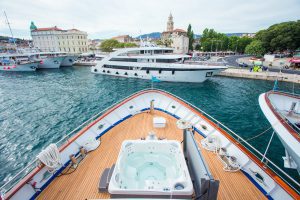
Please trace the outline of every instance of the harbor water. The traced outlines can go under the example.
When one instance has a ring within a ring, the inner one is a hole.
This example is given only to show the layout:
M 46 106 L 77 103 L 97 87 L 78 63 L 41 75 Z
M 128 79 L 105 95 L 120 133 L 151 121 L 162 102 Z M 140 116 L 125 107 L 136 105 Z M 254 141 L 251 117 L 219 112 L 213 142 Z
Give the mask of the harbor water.
M 134 92 L 151 87 L 151 82 L 147 80 L 121 78 L 110 76 L 91 74 L 88 67 L 79 67 L 75 66 L 53 70 L 40 70 L 36 72 L 24 73 L 10 73 L 0 72 L 0 174 L 0 185 L 7 181 L 15 174 L 26 166 L 44 148 L 57 141 L 85 121 L 100 111 Z M 220 77 L 214 77 L 202 83 L 170 83 L 166 82 L 154 83 L 154 87 L 168 91 L 192 103 L 223 123 L 245 139 L 250 138 L 262 132 L 270 127 L 258 104 L 258 98 L 260 94 L 272 89 L 273 81 L 268 81 Z M 283 168 L 284 149 L 276 135 L 266 156 Z M 272 134 L 272 129 L 265 134 L 249 142 L 263 153 Z M 291 92 L 294 88 L 296 92 L 300 89 L 297 84 L 279 82 L 279 89 Z M 285 170 L 295 178 L 299 182 L 299 176 L 295 170 Z

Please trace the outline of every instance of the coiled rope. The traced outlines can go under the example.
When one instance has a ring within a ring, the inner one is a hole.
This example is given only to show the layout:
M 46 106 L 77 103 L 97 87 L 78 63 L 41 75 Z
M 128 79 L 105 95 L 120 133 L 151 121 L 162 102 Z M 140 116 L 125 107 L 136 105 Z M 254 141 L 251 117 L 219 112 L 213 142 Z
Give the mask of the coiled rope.
M 52 173 L 53 172 L 58 168 L 61 166 L 62 166 L 60 154 L 58 149 L 56 145 L 57 144 L 50 144 L 47 148 L 41 151 L 37 156 L 38 159 L 49 168 L 48 171 Z

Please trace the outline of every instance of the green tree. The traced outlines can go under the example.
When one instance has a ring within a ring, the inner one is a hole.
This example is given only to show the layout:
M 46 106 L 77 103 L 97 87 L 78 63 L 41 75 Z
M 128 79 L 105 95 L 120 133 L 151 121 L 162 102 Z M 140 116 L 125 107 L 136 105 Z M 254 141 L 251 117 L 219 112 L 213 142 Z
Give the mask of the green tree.
M 187 36 L 189 39 L 189 50 L 193 50 L 194 35 L 194 32 L 193 32 L 191 24 L 189 24 L 188 27 L 187 32 Z
M 262 42 L 258 40 L 255 40 L 250 43 L 250 44 L 246 46 L 245 53 L 252 55 L 259 56 L 257 57 L 263 56 L 266 50 L 265 49 Z
M 129 47 L 134 47 L 138 46 L 134 43 L 124 43 L 124 47 L 128 48 Z
M 267 51 L 272 53 L 276 51 L 280 51 L 281 52 L 286 50 L 290 50 L 293 51 L 300 47 L 300 20 L 296 21 L 284 22 L 283 23 L 275 24 L 269 27 L 268 29 L 259 31 L 256 35 L 254 39 L 259 40 L 262 42 L 263 46 L 266 50 Z
M 116 40 L 112 39 L 108 39 L 108 40 L 103 41 L 100 46 L 100 49 L 105 52 L 112 52 L 113 50 L 113 48 L 119 47 L 117 46 L 121 44 Z

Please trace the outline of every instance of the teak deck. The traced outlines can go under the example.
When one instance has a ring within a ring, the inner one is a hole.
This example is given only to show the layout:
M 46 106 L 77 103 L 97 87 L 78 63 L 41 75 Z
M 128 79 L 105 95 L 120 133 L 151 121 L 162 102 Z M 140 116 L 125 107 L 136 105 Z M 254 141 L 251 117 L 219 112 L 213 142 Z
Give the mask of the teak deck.
M 155 114 L 144 113 L 138 114 L 124 121 L 113 128 L 101 137 L 101 142 L 100 147 L 94 151 L 89 153 L 85 159 L 80 163 L 77 169 L 73 173 L 55 178 L 49 186 L 39 195 L 38 199 L 56 200 L 61 199 L 79 199 L 77 200 L 94 199 L 108 198 L 111 196 L 107 193 L 98 193 L 98 184 L 102 171 L 116 162 L 122 142 L 128 139 L 139 139 L 142 137 L 146 137 L 150 131 L 154 131 L 158 137 L 162 137 L 182 141 L 183 137 L 182 138 L 183 131 L 177 128 L 176 123 L 176 119 L 171 116 L 159 111 L 155 111 Z M 220 180 L 220 186 L 218 194 L 218 199 L 266 199 L 266 198 L 241 171 L 232 173 L 224 171 L 222 163 L 217 157 L 217 155 L 202 148 L 200 148 L 204 156 L 215 179 Z M 152 116 L 164 116 L 167 120 L 167 126 L 164 128 L 153 128 Z M 199 143 L 202 138 L 199 134 L 195 134 L 195 138 Z

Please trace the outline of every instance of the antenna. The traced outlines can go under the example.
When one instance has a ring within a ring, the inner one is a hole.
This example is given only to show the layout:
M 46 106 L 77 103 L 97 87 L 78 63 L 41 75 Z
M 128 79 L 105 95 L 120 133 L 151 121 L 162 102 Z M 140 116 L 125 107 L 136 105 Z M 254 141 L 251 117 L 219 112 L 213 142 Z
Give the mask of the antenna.
M 16 45 L 13 34 L 11 27 L 9 22 L 5 11 L 4 10 L 4 14 L 6 19 L 6 24 L 8 25 L 12 38 L 15 45 Z

